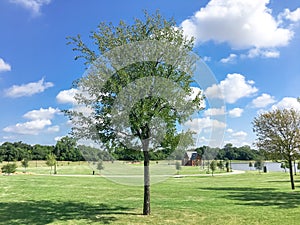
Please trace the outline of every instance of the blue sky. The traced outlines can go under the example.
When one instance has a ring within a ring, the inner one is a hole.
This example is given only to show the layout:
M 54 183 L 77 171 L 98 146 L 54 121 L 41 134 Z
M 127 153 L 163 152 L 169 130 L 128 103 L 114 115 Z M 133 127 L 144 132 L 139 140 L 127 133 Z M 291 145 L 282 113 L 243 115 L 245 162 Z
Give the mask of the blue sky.
M 88 42 L 89 31 L 95 30 L 100 21 L 117 23 L 122 20 L 132 24 L 133 18 L 142 18 L 144 9 L 154 13 L 157 9 L 167 18 L 174 17 L 179 26 L 183 27 L 185 35 L 197 37 L 194 50 L 207 64 L 213 72 L 218 82 L 215 86 L 204 90 L 205 94 L 211 98 L 222 98 L 226 103 L 226 108 L 207 108 L 196 122 L 202 126 L 199 136 L 200 145 L 206 144 L 209 136 L 207 131 L 215 124 L 225 129 L 224 143 L 230 142 L 238 146 L 253 143 L 255 137 L 252 131 L 251 121 L 258 113 L 275 108 L 300 108 L 296 100 L 299 95 L 300 77 L 300 2 L 296 0 L 216 0 L 206 1 L 194 0 L 184 1 L 180 0 L 128 1 L 114 0 L 108 1 L 88 0 L 72 0 L 68 1 L 56 0 L 1 0 L 0 5 L 0 101 L 1 105 L 0 134 L 0 143 L 7 142 L 21 141 L 31 144 L 55 144 L 59 138 L 68 134 L 70 127 L 67 119 L 59 110 L 72 108 L 72 82 L 83 75 L 85 67 L 82 61 L 75 61 L 72 46 L 67 45 L 66 37 L 80 34 Z M 226 123 L 216 123 L 219 114 L 226 115 Z M 216 91 L 217 86 L 225 93 L 220 97 Z

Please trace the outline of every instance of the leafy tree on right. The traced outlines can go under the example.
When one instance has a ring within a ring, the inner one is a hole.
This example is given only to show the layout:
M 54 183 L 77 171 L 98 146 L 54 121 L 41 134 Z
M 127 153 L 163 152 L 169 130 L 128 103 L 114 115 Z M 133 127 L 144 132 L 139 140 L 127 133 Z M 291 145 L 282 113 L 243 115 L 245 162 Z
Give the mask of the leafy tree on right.
M 289 170 L 291 186 L 292 189 L 295 189 L 294 180 L 293 176 L 292 161 L 299 156 L 300 144 L 300 112 L 294 109 L 275 109 L 275 110 L 268 112 L 263 113 L 256 117 L 253 122 L 253 131 L 257 134 L 257 139 L 256 143 L 257 147 L 263 149 L 268 153 L 275 159 L 283 159 L 287 161 L 289 166 Z

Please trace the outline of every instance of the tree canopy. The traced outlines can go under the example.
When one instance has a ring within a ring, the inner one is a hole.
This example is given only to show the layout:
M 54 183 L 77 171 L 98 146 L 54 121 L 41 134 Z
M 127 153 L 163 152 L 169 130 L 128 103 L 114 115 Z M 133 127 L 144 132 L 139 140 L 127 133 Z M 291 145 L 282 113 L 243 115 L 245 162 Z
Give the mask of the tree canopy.
M 257 134 L 257 139 L 256 143 L 257 147 L 264 149 L 267 152 L 275 159 L 283 159 L 288 161 L 289 165 L 291 185 L 292 189 L 294 189 L 293 173 L 292 164 L 292 160 L 296 158 L 299 154 L 300 146 L 300 114 L 298 110 L 292 109 L 276 109 L 269 112 L 263 113 L 254 119 L 253 124 L 253 131 Z
M 195 60 L 189 54 L 193 47 L 193 40 L 185 37 L 182 30 L 176 27 L 175 21 L 164 19 L 158 12 L 153 15 L 145 14 L 144 20 L 136 19 L 132 25 L 126 23 L 122 21 L 116 26 L 109 24 L 101 23 L 96 31 L 92 32 L 91 37 L 95 47 L 88 47 L 79 36 L 69 39 L 79 53 L 76 58 L 84 58 L 86 64 L 90 66 L 85 75 L 76 83 L 79 92 L 76 96 L 77 103 L 85 106 L 89 110 L 81 111 L 71 110 L 66 112 L 74 123 L 72 132 L 75 137 L 81 139 L 89 139 L 101 145 L 103 149 L 111 152 L 122 149 L 142 151 L 144 162 L 144 207 L 143 214 L 150 215 L 150 198 L 149 151 L 155 151 L 162 148 L 167 149 L 171 146 L 176 148 L 176 138 L 177 134 L 176 125 L 184 122 L 195 112 L 200 111 L 202 98 L 200 92 L 196 97 L 192 98 L 193 65 Z

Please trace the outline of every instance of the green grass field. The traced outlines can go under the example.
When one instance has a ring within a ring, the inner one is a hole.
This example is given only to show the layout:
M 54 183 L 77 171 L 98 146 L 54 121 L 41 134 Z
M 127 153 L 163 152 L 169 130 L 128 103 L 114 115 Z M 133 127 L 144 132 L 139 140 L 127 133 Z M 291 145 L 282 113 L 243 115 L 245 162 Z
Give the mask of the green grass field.
M 152 213 L 149 217 L 141 215 L 143 199 L 143 187 L 122 185 L 111 182 L 100 176 L 77 177 L 24 174 L 6 176 L 0 175 L 0 224 L 28 224 L 32 225 L 55 224 L 180 224 L 278 224 L 300 224 L 300 176 L 296 175 L 296 191 L 291 191 L 288 174 L 279 172 L 275 173 L 260 174 L 257 172 L 249 172 L 244 174 L 225 176 L 214 176 L 171 178 L 161 183 L 151 185 L 151 203 Z M 77 174 L 90 173 L 90 168 L 85 164 L 74 163 L 69 169 L 73 168 Z M 69 170 L 67 174 L 75 173 Z M 80 171 L 80 167 L 85 168 Z
M 73 174 L 84 175 L 88 175 L 92 174 L 93 170 L 87 162 L 78 162 L 58 161 L 57 166 L 57 174 L 66 174 L 70 175 Z M 30 161 L 28 169 L 26 168 L 26 173 L 39 174 L 50 174 L 50 167 L 46 165 L 46 161 Z M 204 174 L 208 173 L 207 166 L 204 168 L 196 166 L 182 166 L 178 174 L 185 175 L 200 174 Z M 162 170 L 167 169 L 170 174 L 174 174 L 177 173 L 174 165 L 166 165 L 170 162 L 166 161 L 161 161 L 157 165 L 155 161 L 151 162 L 153 168 L 157 167 L 157 170 Z M 104 162 L 104 169 L 111 171 L 117 172 L 118 169 L 120 169 L 120 164 L 124 164 L 121 162 L 117 162 L 113 164 L 109 162 Z M 134 164 L 127 163 L 128 167 L 134 169 L 137 167 L 141 167 L 137 171 L 142 174 L 143 170 L 143 162 L 138 163 Z M 25 172 L 25 169 L 21 166 L 21 162 L 16 162 L 18 166 L 17 173 L 21 173 Z M 221 173 L 225 173 L 225 170 L 221 170 L 217 169 L 214 173 L 216 174 Z M 0 168 L 7 163 L 7 162 L 0 163 Z M 160 167 L 163 163 L 167 166 Z M 156 171 L 156 174 L 159 174 L 159 171 Z M 99 173 L 97 170 L 94 172 Z M 125 170 L 122 167 L 121 170 Z M 53 169 L 52 172 L 53 174 Z

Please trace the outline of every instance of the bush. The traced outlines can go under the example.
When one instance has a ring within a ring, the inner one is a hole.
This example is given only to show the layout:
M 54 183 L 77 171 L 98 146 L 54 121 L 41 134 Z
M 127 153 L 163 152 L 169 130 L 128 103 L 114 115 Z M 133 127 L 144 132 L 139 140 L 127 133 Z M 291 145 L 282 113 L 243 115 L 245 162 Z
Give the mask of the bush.
M 9 163 L 11 164 L 7 164 L 3 166 L 2 167 L 1 169 L 3 174 L 4 173 L 10 174 L 15 172 L 17 167 L 16 163 Z
M 262 159 L 259 159 L 255 161 L 254 166 L 260 173 L 260 170 L 262 170 L 264 166 L 264 163 Z
M 175 167 L 177 171 L 177 174 L 179 174 L 179 170 L 181 170 L 181 163 L 177 161 L 176 160 Z

